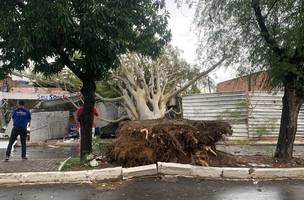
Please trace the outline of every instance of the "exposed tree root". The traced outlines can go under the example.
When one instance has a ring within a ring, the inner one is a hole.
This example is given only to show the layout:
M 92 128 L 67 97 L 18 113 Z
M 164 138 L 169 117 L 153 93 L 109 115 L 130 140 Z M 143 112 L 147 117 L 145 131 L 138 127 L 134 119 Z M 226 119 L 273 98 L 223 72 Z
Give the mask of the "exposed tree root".
M 111 162 L 116 162 L 128 167 L 133 166 L 156 163 L 157 161 L 170 162 L 188 163 L 205 166 L 209 166 L 209 160 L 218 155 L 214 144 L 226 135 L 231 135 L 232 133 L 231 127 L 227 122 L 219 121 L 202 121 L 180 120 L 146 120 L 144 121 L 135 121 L 123 122 L 117 131 L 118 137 L 109 150 L 108 157 Z

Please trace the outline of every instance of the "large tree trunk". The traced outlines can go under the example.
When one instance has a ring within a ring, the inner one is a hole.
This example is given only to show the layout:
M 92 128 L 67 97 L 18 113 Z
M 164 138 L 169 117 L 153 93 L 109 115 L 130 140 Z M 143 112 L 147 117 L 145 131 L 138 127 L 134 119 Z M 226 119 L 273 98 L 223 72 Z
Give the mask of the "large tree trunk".
M 290 87 L 288 84 L 284 89 L 284 95 L 282 100 L 283 102 L 283 107 L 281 116 L 281 120 L 280 129 L 277 145 L 275 154 L 275 158 L 277 158 L 283 160 L 287 160 L 292 158 L 293 152 L 293 147 L 296 134 L 297 130 L 297 124 L 298 116 L 301 106 L 303 102 L 303 98 L 299 97 L 296 93 L 296 91 L 294 87 Z
M 159 107 L 158 102 L 157 102 L 149 107 L 146 102 L 145 99 L 137 99 L 137 101 L 136 108 L 139 114 L 139 118 L 137 120 L 157 119 L 160 119 L 165 117 L 165 115 L 166 107 L 162 106 L 163 107 Z
M 90 154 L 92 151 L 92 131 L 93 117 L 94 117 L 92 113 L 95 103 L 95 94 L 96 86 L 94 81 L 89 78 L 85 80 L 83 80 L 83 86 L 81 90 L 81 92 L 84 98 L 83 112 L 81 113 L 80 118 L 81 131 L 80 138 L 81 136 L 80 145 L 80 157 L 83 162 L 85 159 L 85 155 Z

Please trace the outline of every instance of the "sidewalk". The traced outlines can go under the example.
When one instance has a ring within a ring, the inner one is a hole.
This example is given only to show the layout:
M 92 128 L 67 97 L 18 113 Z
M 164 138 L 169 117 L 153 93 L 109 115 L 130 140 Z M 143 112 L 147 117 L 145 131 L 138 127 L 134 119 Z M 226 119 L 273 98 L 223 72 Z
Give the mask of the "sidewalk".
M 116 167 L 101 169 L 77 171 L 73 171 L 59 172 L 58 170 L 60 163 L 69 157 L 78 155 L 77 146 L 71 147 L 54 146 L 50 145 L 43 145 L 45 146 L 28 147 L 28 154 L 29 160 L 24 161 L 20 159 L 20 147 L 17 147 L 9 162 L 4 162 L 5 149 L 0 149 L 1 160 L 0 163 L 0 185 L 40 184 L 65 183 L 92 183 L 109 180 L 121 180 L 137 178 L 148 176 L 181 176 L 206 179 L 219 180 L 261 180 L 304 179 L 304 168 L 272 168 L 246 167 L 242 168 L 238 167 L 206 167 L 175 163 L 165 163 L 159 162 L 155 164 L 130 168 L 124 168 L 120 166 Z M 218 145 L 218 149 L 223 150 L 229 153 L 240 155 L 245 155 L 249 153 L 253 154 L 257 153 L 266 155 L 270 153 L 267 149 L 274 149 L 276 145 Z M 295 145 L 295 155 L 299 155 L 304 157 L 304 145 Z
M 78 146 L 74 145 L 64 146 L 58 146 L 58 143 L 54 142 L 52 143 L 48 143 L 48 145 L 38 146 L 27 146 L 27 153 L 29 160 L 23 161 L 20 159 L 21 151 L 20 153 L 21 148 L 17 146 L 13 153 L 9 162 L 4 162 L 5 154 L 5 148 L 0 149 L 0 173 L 25 172 L 41 172 L 58 171 L 61 162 L 71 156 L 79 156 L 79 150 Z M 264 145 L 260 144 L 240 145 L 242 144 L 219 144 L 216 149 L 230 153 L 236 155 L 265 155 L 272 156 L 275 151 L 275 145 L 271 144 Z M 304 145 L 294 145 L 294 156 L 304 158 Z M 110 141 L 106 141 L 107 143 Z
M 54 171 L 58 171 L 58 167 L 60 166 L 60 162 L 61 162 L 65 159 L 37 159 L 33 160 L 29 159 L 24 161 L 19 159 L 20 160 L 15 159 L 17 160 L 11 160 L 8 162 L 1 161 L 0 166 L 0 173 L 6 173 L 25 172 L 39 172 Z
M 4 162 L 5 154 L 5 148 L 0 149 L 0 173 L 26 172 L 37 172 L 58 171 L 61 162 L 71 156 L 78 156 L 78 146 L 72 146 L 66 147 L 47 145 L 41 146 L 27 146 L 27 152 L 28 160 L 21 160 L 21 147 L 16 147 L 14 153 L 13 151 L 11 157 L 8 162 Z

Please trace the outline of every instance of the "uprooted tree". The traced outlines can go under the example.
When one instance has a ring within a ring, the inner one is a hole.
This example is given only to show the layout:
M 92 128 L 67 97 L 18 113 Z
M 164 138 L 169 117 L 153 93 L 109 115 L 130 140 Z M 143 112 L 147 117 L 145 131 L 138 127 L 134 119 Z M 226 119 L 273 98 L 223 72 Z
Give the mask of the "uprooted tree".
M 185 91 L 196 82 L 209 74 L 213 70 L 222 64 L 226 60 L 226 55 L 216 63 L 211 66 L 205 71 L 199 71 L 198 68 L 192 68 L 185 61 L 180 58 L 177 50 L 171 47 L 167 47 L 163 53 L 155 60 L 136 54 L 127 54 L 121 57 L 121 66 L 111 74 L 112 79 L 116 81 L 116 86 L 118 87 L 118 91 L 122 94 L 123 105 L 127 112 L 130 119 L 142 120 L 151 119 L 159 119 L 164 117 L 167 111 L 167 105 L 170 100 L 177 95 Z
M 247 66 L 253 66 L 260 69 L 267 69 L 271 81 L 274 87 L 284 88 L 283 105 L 280 129 L 275 155 L 276 158 L 283 159 L 288 159 L 292 158 L 294 141 L 297 130 L 297 121 L 300 108 L 304 100 L 304 41 L 303 37 L 304 25 L 303 17 L 304 15 L 304 4 L 302 0 L 232 0 L 225 1 L 218 0 L 200 0 L 196 1 L 189 1 L 197 5 L 196 18 L 196 22 L 200 31 L 207 37 L 202 37 L 202 45 L 200 49 L 209 51 L 209 55 L 213 55 L 220 51 L 220 47 L 232 55 L 235 63 Z
M 84 156 L 92 151 L 92 142 L 91 129 L 93 118 L 91 114 L 95 101 L 95 92 L 96 88 L 95 81 L 103 79 L 111 68 L 119 67 L 119 56 L 127 52 L 136 52 L 146 55 L 156 57 L 170 38 L 170 33 L 166 28 L 168 15 L 162 2 L 154 0 L 141 0 L 137 1 L 121 0 L 69 0 L 47 1 L 33 0 L 29 1 L 23 0 L 11 0 L 9 1 L 0 1 L 0 61 L 2 75 L 9 73 L 13 70 L 23 70 L 33 64 L 35 72 L 41 72 L 47 75 L 54 74 L 60 71 L 65 67 L 69 68 L 83 83 L 81 90 L 84 100 L 84 110 L 80 117 L 81 131 L 81 159 L 84 160 Z
M 202 87 L 208 87 L 212 84 L 207 74 L 217 67 L 225 60 L 224 58 L 205 71 L 201 72 L 200 66 L 192 66 L 180 57 L 178 49 L 168 45 L 162 52 L 157 59 L 152 59 L 148 57 L 133 53 L 125 54 L 121 56 L 120 61 L 121 65 L 117 69 L 111 71 L 107 79 L 96 82 L 96 98 L 103 101 L 120 101 L 124 108 L 127 112 L 128 116 L 123 116 L 119 119 L 114 120 L 98 117 L 102 120 L 113 122 L 128 118 L 132 120 L 157 119 L 164 117 L 167 111 L 167 104 L 170 99 L 179 94 L 189 94 L 199 92 Z M 63 89 L 76 92 L 81 85 L 81 81 L 76 77 L 66 68 L 59 73 L 47 78 L 35 75 L 35 74 L 27 75 L 37 81 L 37 84 L 45 85 L 60 85 Z
M 119 136 L 109 148 L 108 157 L 111 162 L 115 162 L 128 167 L 148 164 L 152 164 L 158 162 L 169 162 L 188 163 L 205 166 L 212 166 L 214 161 L 228 161 L 225 159 L 225 154 L 216 150 L 216 143 L 221 139 L 227 135 L 231 135 L 232 132 L 231 127 L 227 122 L 219 121 L 204 121 L 178 120 L 158 119 L 160 120 L 153 120 L 131 121 L 123 122 L 117 131 Z M 236 158 L 233 164 L 237 164 Z M 228 165 L 232 167 L 236 165 Z

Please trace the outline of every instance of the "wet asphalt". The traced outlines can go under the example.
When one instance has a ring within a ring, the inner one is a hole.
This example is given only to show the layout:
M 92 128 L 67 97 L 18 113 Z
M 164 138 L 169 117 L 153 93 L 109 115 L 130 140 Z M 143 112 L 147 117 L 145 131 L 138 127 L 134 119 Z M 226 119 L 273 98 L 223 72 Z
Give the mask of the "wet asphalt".
M 46 145 L 42 146 L 37 146 L 27 147 L 27 156 L 32 159 L 52 159 L 67 158 L 71 156 L 75 156 L 79 155 L 79 148 L 76 146 L 62 147 L 49 145 Z M 20 147 L 16 147 L 11 156 L 13 160 L 15 158 L 19 159 L 21 155 L 21 149 Z M 5 158 L 5 156 L 6 148 L 2 148 L 1 150 L 0 148 L 0 158 Z
M 103 183 L 92 185 L 85 184 L 79 185 L 42 185 L 30 186 L 0 187 L 0 200 L 80 200 L 118 200 L 122 199 L 131 200 L 178 200 L 182 199 L 199 200 L 293 200 L 304 200 L 304 181 L 297 181 L 293 180 L 283 181 L 257 182 L 253 180 L 247 182 L 233 181 L 210 181 L 194 179 L 178 178 L 168 178 L 163 179 L 155 178 L 148 178 L 146 179 L 139 179 L 131 181 L 126 181 L 114 183 Z M 49 145 L 37 146 L 28 147 L 28 156 L 32 159 L 41 159 L 64 158 L 78 155 L 80 149 L 76 146 L 66 147 L 58 147 Z M 219 144 L 218 148 L 227 152 L 240 155 L 245 154 L 256 154 L 271 155 L 275 147 L 274 145 L 261 145 L 257 146 L 253 145 L 231 145 L 227 146 Z M 295 154 L 303 158 L 304 146 L 295 146 Z M 20 160 L 20 147 L 17 147 L 13 156 Z M 5 148 L 0 149 L 0 156 L 4 157 Z
M 27 147 L 27 154 L 29 158 L 34 159 L 50 159 L 67 158 L 71 156 L 79 156 L 79 148 L 77 145 L 64 147 L 60 146 L 50 145 L 45 145 L 43 146 L 31 146 Z M 217 149 L 223 151 L 236 155 L 264 155 L 273 156 L 275 151 L 275 145 L 217 145 Z M 304 145 L 294 145 L 294 156 L 304 158 Z M 21 148 L 17 146 L 12 153 L 12 157 L 20 158 L 21 153 Z M 0 159 L 5 159 L 5 154 L 6 146 L 0 149 Z
M 304 181 L 280 181 L 260 182 L 250 181 L 244 182 L 238 181 L 211 181 L 182 178 L 168 178 L 164 179 L 154 178 L 147 178 L 115 183 L 103 183 L 92 185 L 85 184 L 81 185 L 47 185 L 29 186 L 7 187 L 0 187 L 0 200 L 87 200 L 172 200 L 179 200 L 186 199 L 193 200 L 304 200 L 303 192 L 304 186 Z

